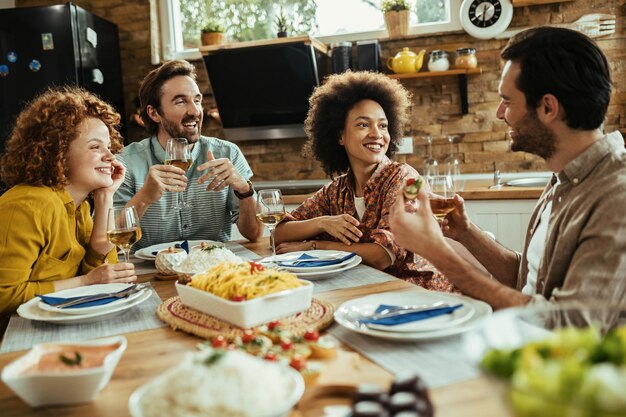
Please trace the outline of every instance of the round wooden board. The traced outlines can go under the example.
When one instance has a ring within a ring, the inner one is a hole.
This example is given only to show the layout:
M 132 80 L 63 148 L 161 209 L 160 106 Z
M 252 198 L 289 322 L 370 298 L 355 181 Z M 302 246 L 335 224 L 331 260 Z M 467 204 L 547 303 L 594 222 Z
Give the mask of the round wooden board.
M 160 319 L 167 323 L 175 330 L 181 330 L 205 339 L 209 339 L 214 336 L 221 335 L 229 339 L 243 334 L 244 330 L 236 326 L 181 304 L 180 298 L 176 296 L 164 301 L 158 308 L 157 313 Z M 308 330 L 316 329 L 322 330 L 331 324 L 333 320 L 334 307 L 330 303 L 313 298 L 311 306 L 305 311 L 280 319 L 281 329 L 289 332 L 294 336 L 302 336 Z

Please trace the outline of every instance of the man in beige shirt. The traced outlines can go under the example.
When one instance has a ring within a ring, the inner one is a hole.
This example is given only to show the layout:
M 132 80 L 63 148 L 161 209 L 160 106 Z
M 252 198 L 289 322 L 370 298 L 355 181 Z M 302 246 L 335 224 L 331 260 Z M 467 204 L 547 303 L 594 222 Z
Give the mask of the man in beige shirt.
M 427 258 L 455 285 L 467 295 L 486 301 L 496 309 L 527 304 L 531 302 L 600 300 L 604 303 L 621 303 L 625 302 L 626 272 L 626 218 L 621 211 L 626 205 L 626 155 L 623 138 L 619 132 L 603 134 L 603 124 L 611 94 L 610 70 L 606 57 L 593 41 L 581 33 L 565 29 L 544 27 L 526 31 L 512 38 L 500 55 L 505 63 L 499 87 L 501 99 L 496 115 L 509 125 L 513 151 L 525 151 L 544 158 L 548 168 L 556 174 L 544 191 L 530 221 L 523 253 L 519 254 L 503 247 L 470 222 L 461 197 L 455 196 L 457 207 L 445 220 L 444 234 L 464 244 L 492 275 L 480 271 L 461 258 L 446 242 L 440 229 L 432 217 L 427 195 L 423 190 L 419 196 L 419 209 L 410 209 L 401 194 L 392 210 L 390 222 L 395 239 L 400 245 Z

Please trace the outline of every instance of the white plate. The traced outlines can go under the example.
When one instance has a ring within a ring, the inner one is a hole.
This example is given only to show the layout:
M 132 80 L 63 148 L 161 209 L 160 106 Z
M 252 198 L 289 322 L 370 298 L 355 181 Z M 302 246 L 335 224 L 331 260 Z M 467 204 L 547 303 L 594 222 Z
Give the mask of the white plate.
M 118 299 L 106 304 L 79 308 L 60 308 L 47 304 L 39 299 L 38 307 L 42 310 L 63 314 L 72 315 L 85 315 L 100 312 L 104 312 L 110 309 L 114 309 L 121 305 L 131 302 L 141 295 L 141 290 L 126 297 Z M 133 284 L 119 283 L 117 284 L 98 284 L 69 289 L 50 294 L 46 294 L 47 296 L 68 298 L 86 296 L 103 293 L 112 293 L 122 291 Z
M 37 321 L 41 321 L 62 324 L 86 323 L 101 320 L 103 317 L 129 309 L 147 300 L 152 295 L 152 288 L 147 288 L 137 293 L 141 295 L 132 301 L 132 302 L 120 305 L 115 308 L 102 312 L 97 312 L 85 315 L 71 315 L 63 314 L 47 311 L 40 309 L 38 305 L 40 301 L 38 296 L 19 306 L 17 310 L 18 315 L 26 319 Z
M 352 331 L 370 336 L 394 340 L 415 341 L 435 339 L 460 334 L 471 329 L 483 320 L 491 316 L 492 310 L 490 306 L 484 302 L 460 295 L 428 291 L 421 293 L 402 293 L 392 292 L 376 294 L 348 301 L 342 304 L 334 315 L 335 320 L 342 326 Z M 443 301 L 452 304 L 462 303 L 471 307 L 474 312 L 466 321 L 452 325 L 447 322 L 440 328 L 434 328 L 430 330 L 414 331 L 414 332 L 379 330 L 371 328 L 364 324 L 358 322 L 358 311 L 362 311 L 368 306 L 384 304 L 398 305 L 435 303 L 439 301 Z
M 147 260 L 155 260 L 157 255 L 152 252 L 157 252 L 164 249 L 175 246 L 177 244 L 181 244 L 185 240 L 176 241 L 167 243 L 157 244 L 144 248 L 137 250 L 134 254 L 135 257 L 140 259 Z M 222 242 L 220 242 L 209 240 L 189 240 L 188 243 L 190 249 L 195 246 L 199 245 L 204 242 L 210 245 L 214 245 L 223 247 L 226 245 Z
M 312 250 L 310 251 L 298 251 L 277 255 L 274 257 L 270 256 L 261 260 L 262 263 L 281 262 L 286 262 L 298 260 L 305 253 L 311 256 L 320 258 L 329 257 L 334 257 L 338 259 L 348 256 L 351 252 L 331 250 Z M 292 266 L 280 265 L 280 268 L 294 273 L 301 272 L 315 272 L 338 269 L 348 264 L 352 261 L 353 257 L 340 263 L 335 264 L 312 267 Z
M 292 272 L 300 278 L 312 281 L 316 280 L 325 279 L 358 266 L 362 261 L 362 257 L 355 255 L 344 265 L 340 267 L 335 269 L 322 271 L 304 272 Z

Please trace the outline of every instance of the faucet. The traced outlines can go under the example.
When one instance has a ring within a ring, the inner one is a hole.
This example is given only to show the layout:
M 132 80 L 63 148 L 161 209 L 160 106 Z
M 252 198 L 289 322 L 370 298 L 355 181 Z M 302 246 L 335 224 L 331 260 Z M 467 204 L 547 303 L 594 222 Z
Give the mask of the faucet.
M 503 184 L 502 185 L 502 180 L 500 172 L 497 168 L 497 165 L 495 161 L 493 163 L 493 184 L 488 188 L 493 189 L 498 189 L 502 188 Z

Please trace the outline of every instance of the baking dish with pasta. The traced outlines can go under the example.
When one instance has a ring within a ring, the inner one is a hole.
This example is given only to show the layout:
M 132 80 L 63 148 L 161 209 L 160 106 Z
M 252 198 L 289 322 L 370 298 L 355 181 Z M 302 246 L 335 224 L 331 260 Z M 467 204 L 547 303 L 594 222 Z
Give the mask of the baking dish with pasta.
M 308 309 L 311 304 L 313 289 L 313 283 L 298 279 L 294 276 L 284 271 L 268 270 L 255 270 L 253 263 L 246 263 L 240 264 L 220 264 L 204 273 L 193 275 L 191 283 L 183 284 L 177 281 L 176 288 L 181 301 L 184 305 L 235 325 L 242 328 L 250 328 L 271 321 L 283 318 Z

